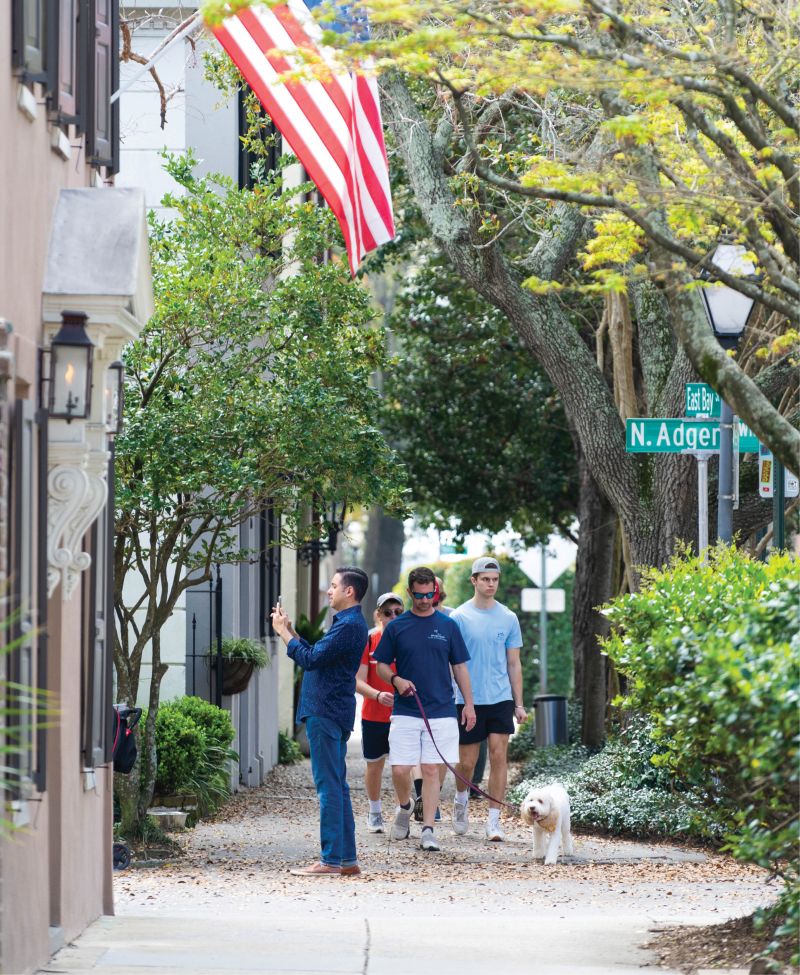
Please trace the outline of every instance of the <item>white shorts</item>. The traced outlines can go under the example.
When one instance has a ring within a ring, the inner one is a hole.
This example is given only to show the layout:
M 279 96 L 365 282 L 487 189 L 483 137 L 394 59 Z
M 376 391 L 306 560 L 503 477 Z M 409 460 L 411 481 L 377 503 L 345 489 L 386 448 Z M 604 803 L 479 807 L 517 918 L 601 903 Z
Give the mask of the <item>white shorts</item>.
M 390 765 L 443 764 L 443 760 L 438 753 L 421 718 L 404 715 L 392 715 L 389 735 Z M 452 717 L 430 719 L 429 722 L 436 744 L 444 757 L 451 764 L 459 762 L 459 732 L 457 719 Z

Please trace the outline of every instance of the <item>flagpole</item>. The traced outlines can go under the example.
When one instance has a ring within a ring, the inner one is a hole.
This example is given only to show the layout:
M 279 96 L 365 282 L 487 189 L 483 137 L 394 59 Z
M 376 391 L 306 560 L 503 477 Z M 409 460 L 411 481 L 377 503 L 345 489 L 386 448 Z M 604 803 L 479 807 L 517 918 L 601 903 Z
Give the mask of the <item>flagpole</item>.
M 185 37 L 202 24 L 199 9 L 178 26 L 156 49 L 148 62 L 144 65 L 123 85 L 111 95 L 110 101 L 111 105 L 118 100 L 120 96 L 138 82 L 162 57 L 174 44 Z

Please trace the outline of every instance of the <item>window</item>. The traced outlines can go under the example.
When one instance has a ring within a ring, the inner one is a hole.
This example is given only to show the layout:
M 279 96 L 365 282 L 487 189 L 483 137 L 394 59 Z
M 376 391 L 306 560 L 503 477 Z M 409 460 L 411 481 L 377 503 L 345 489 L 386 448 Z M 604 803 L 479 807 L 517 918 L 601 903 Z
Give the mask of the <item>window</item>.
M 86 91 L 86 114 L 87 158 L 94 164 L 105 166 L 116 172 L 119 166 L 119 102 L 110 103 L 111 96 L 119 87 L 119 13 L 117 0 L 83 0 L 88 6 L 86 20 L 88 31 L 85 35 L 86 57 L 80 59 L 87 65 Z
M 19 399 L 13 405 L 10 458 L 12 475 L 10 490 L 9 610 L 11 619 L 10 639 L 15 645 L 9 659 L 9 679 L 25 687 L 42 688 L 46 685 L 46 569 L 47 565 L 46 542 L 46 428 L 43 416 L 36 413 L 32 401 Z M 9 738 L 15 749 L 11 763 L 16 794 L 23 797 L 33 783 L 41 792 L 45 786 L 44 748 L 45 744 L 43 701 L 23 692 L 20 699 L 29 702 L 27 710 L 34 713 L 13 716 L 9 721 Z
M 54 3 L 50 8 L 52 14 L 47 25 L 47 60 L 51 110 L 54 112 L 59 123 L 79 123 L 78 107 L 78 62 L 79 14 L 86 5 L 78 0 L 58 0 L 57 9 Z
M 113 564 L 113 503 L 107 500 L 104 514 L 92 527 L 88 534 L 92 563 L 83 580 L 82 600 L 82 684 L 81 688 L 82 740 L 82 760 L 85 768 L 93 768 L 109 761 L 111 757 L 110 731 L 112 700 L 113 608 L 113 582 L 111 575 Z M 108 499 L 113 499 L 113 457 L 109 462 Z
M 240 150 L 238 156 L 238 183 L 240 188 L 253 189 L 252 166 L 258 161 L 263 161 L 267 172 L 278 169 L 280 154 L 279 150 L 280 142 L 276 137 L 277 130 L 265 112 L 261 111 L 261 115 L 267 124 L 260 135 L 263 142 L 271 140 L 266 157 L 252 153 L 240 142 Z M 244 92 L 240 90 L 237 97 L 238 101 L 238 132 L 240 139 L 247 133 L 247 117 Z
M 45 52 L 46 8 L 45 0 L 12 0 L 12 62 L 14 67 L 19 70 L 26 82 L 43 82 L 47 80 Z

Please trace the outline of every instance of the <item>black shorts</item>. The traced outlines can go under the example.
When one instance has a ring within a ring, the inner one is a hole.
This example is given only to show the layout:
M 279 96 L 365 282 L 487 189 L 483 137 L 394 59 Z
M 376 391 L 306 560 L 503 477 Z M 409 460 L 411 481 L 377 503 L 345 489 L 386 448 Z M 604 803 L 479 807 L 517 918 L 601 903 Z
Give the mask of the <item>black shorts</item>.
M 390 722 L 372 721 L 362 719 L 362 752 L 366 761 L 376 761 L 389 755 L 389 738 Z
M 475 744 L 480 743 L 487 739 L 490 734 L 513 734 L 515 729 L 514 724 L 514 704 L 513 699 L 492 704 L 475 706 L 476 718 L 476 723 L 473 729 L 467 732 L 461 722 L 463 708 L 463 704 L 457 705 L 459 726 L 459 744 Z

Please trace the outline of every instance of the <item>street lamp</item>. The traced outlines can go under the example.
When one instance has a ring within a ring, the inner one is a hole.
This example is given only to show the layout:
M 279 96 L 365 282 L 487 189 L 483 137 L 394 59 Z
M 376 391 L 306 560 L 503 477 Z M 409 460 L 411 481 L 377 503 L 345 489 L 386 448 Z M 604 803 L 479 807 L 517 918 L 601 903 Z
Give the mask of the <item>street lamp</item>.
M 51 418 L 65 420 L 69 423 L 74 419 L 86 419 L 90 414 L 91 398 L 93 345 L 85 330 L 87 315 L 81 312 L 63 311 L 61 329 L 50 343 L 50 364 L 48 413 Z
M 724 349 L 735 349 L 748 323 L 755 303 L 753 299 L 726 285 L 717 283 L 706 285 L 702 290 L 706 313 L 714 334 Z M 733 536 L 733 410 L 722 398 L 720 414 L 720 441 L 718 489 L 718 511 L 717 534 L 719 540 L 729 543 Z M 712 264 L 727 273 L 741 277 L 755 277 L 755 267 L 746 255 L 746 248 L 741 244 L 719 243 L 712 257 Z

